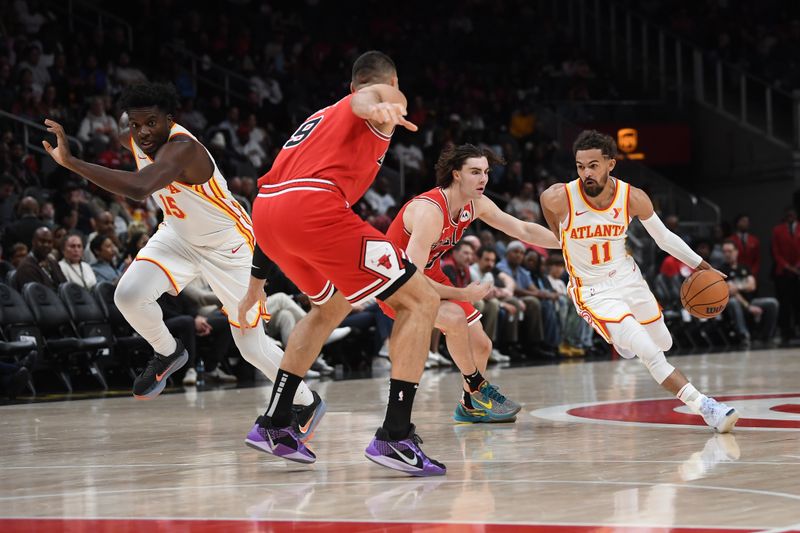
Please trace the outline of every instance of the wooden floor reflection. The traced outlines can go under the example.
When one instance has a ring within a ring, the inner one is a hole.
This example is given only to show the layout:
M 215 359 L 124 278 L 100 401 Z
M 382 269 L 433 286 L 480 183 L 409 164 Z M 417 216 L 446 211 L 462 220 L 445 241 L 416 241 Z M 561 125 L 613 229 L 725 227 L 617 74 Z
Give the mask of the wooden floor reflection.
M 679 406 L 666 402 L 637 403 L 647 398 L 669 400 L 637 361 L 613 361 L 490 370 L 489 376 L 508 396 L 526 404 L 515 425 L 456 425 L 451 418 L 459 396 L 458 374 L 451 372 L 426 372 L 417 397 L 414 417 L 427 453 L 448 465 L 448 476 L 437 479 L 410 479 L 373 465 L 362 454 L 382 417 L 389 383 L 385 378 L 320 383 L 314 387 L 327 399 L 330 409 L 312 444 L 320 460 L 313 466 L 302 466 L 271 458 L 243 446 L 244 436 L 268 399 L 269 387 L 170 394 L 149 402 L 117 398 L 0 407 L 0 518 L 175 519 L 377 523 L 524 524 L 622 527 L 800 529 L 800 354 L 798 349 L 678 357 L 671 360 L 702 390 L 716 396 L 727 396 L 753 426 L 738 428 L 733 435 L 716 435 L 704 426 L 688 424 Z M 661 412 L 664 418 L 643 422 L 636 417 Z

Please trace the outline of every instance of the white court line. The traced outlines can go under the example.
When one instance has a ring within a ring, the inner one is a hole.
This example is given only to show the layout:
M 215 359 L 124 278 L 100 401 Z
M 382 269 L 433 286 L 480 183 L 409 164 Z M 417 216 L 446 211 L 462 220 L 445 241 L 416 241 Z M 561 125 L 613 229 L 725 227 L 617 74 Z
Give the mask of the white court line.
M 481 482 L 496 484 L 548 484 L 589 485 L 634 486 L 650 486 L 669 487 L 677 489 L 720 490 L 718 491 L 759 495 L 800 501 L 800 495 L 757 489 L 750 489 L 709 485 L 689 485 L 673 483 L 658 483 L 639 481 L 572 480 L 532 479 L 510 480 L 492 480 L 488 479 Z M 106 495 L 125 494 L 132 494 L 146 492 L 162 492 L 196 490 L 245 488 L 244 489 L 258 488 L 289 487 L 297 486 L 299 483 L 254 483 L 256 484 L 210 485 L 195 485 L 191 487 L 182 486 L 111 490 L 97 490 L 97 488 L 73 492 L 62 492 L 47 494 L 38 494 L 4 497 L 0 497 L 0 502 L 43 499 L 48 498 L 57 498 L 62 499 L 84 495 L 95 498 Z M 338 486 L 361 485 L 373 485 L 385 481 L 368 480 L 360 481 L 315 481 L 313 485 Z M 464 479 L 452 479 L 450 480 L 434 480 L 440 484 L 463 484 Z M 384 480 L 389 483 L 397 480 Z
M 137 464 L 114 464 L 58 465 L 14 466 L 0 466 L 0 471 L 5 470 L 69 469 L 139 468 L 197 467 L 205 469 L 217 467 L 236 466 L 257 466 L 261 464 L 267 464 L 271 465 L 284 463 L 275 461 L 254 463 L 250 461 L 242 461 L 238 462 L 212 463 L 159 463 Z M 599 463 L 620 464 L 683 464 L 687 460 L 662 460 L 588 459 L 584 460 L 562 459 L 549 460 L 545 459 L 515 460 L 511 459 L 474 460 L 464 459 L 443 459 L 449 464 L 556 464 L 595 464 Z M 749 461 L 732 460 L 721 463 L 728 465 L 766 466 L 800 466 L 800 462 Z M 314 465 L 359 465 L 364 464 L 364 460 L 343 461 L 332 460 L 334 461 L 317 460 Z
M 0 516 L 0 519 L 19 520 L 91 520 L 104 521 L 125 520 L 148 521 L 206 521 L 210 522 L 221 521 L 274 522 L 295 522 L 332 523 L 347 524 L 351 523 L 402 524 L 478 525 L 520 525 L 543 526 L 589 527 L 661 528 L 678 528 L 697 529 L 758 530 L 764 526 L 746 525 L 736 525 L 732 526 L 718 525 L 698 525 L 686 524 L 637 522 L 633 523 L 611 522 L 594 523 L 580 522 L 537 521 L 533 522 L 494 521 L 438 520 L 388 519 L 376 519 L 371 517 L 347 519 L 339 518 L 304 518 L 300 521 L 296 518 L 281 518 L 277 517 L 261 518 L 234 516 L 230 517 L 215 516 L 207 517 L 176 517 L 168 516 L 150 517 L 96 516 L 87 517 L 79 516 L 59 516 L 48 517 L 12 516 Z M 781 529 L 775 531 L 785 531 Z
M 789 531 L 796 530 L 800 529 L 800 522 L 789 526 L 769 529 L 762 530 L 755 533 L 783 533 Z

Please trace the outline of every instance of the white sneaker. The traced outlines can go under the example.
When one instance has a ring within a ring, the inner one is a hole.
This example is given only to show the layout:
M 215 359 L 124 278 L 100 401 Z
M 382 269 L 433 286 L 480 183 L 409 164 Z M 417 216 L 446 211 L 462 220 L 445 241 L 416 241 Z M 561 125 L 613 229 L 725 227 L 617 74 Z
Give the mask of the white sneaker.
M 312 369 L 309 369 L 306 374 L 305 377 L 307 379 L 317 379 L 321 377 L 321 373 Z
M 186 373 L 181 383 L 185 386 L 196 386 L 197 382 L 197 371 L 193 368 L 189 368 Z
M 318 372 L 322 375 L 331 375 L 335 372 L 335 368 L 327 363 L 321 354 L 318 357 L 312 365 L 311 369 Z
M 437 352 L 429 351 L 428 357 L 428 361 L 430 361 L 433 366 L 450 367 L 454 364 L 451 361 L 439 353 Z
M 389 345 L 388 338 L 383 344 L 380 349 L 378 353 L 379 358 L 380 357 L 389 359 L 390 358 L 389 351 Z
M 350 334 L 352 330 L 350 327 L 341 327 L 333 330 L 333 331 L 323 345 L 327 345 L 338 341 L 344 338 Z
M 229 374 L 224 371 L 218 366 L 211 372 L 206 372 L 206 378 L 218 381 L 220 382 L 233 383 L 237 382 L 239 380 L 234 376 Z
M 372 359 L 371 366 L 373 371 L 390 370 L 391 368 L 391 363 L 388 358 L 380 357 L 375 357 Z
M 492 349 L 492 351 L 489 356 L 489 361 L 495 363 L 500 363 L 507 362 L 511 361 L 511 357 L 507 355 L 503 354 L 496 349 Z
M 714 399 L 710 397 L 705 397 L 700 408 L 700 413 L 707 425 L 713 428 L 720 433 L 727 433 L 731 431 L 738 420 L 740 415 L 735 409 L 730 407 L 723 403 L 718 402 Z

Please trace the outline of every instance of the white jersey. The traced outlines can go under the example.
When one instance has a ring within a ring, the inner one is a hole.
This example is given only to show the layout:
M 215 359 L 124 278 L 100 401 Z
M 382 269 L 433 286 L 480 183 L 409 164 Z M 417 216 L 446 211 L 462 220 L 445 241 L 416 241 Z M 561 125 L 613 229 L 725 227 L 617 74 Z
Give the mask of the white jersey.
M 577 179 L 565 184 L 570 212 L 568 218 L 560 223 L 560 239 L 566 265 L 572 283 L 577 286 L 593 285 L 609 281 L 618 276 L 623 277 L 636 269 L 635 262 L 626 250 L 626 236 L 630 219 L 628 204 L 630 185 L 610 176 L 615 185 L 615 195 L 610 205 L 605 209 L 596 209 L 589 204 L 582 187 L 581 180 Z
M 197 185 L 185 183 L 176 180 L 153 193 L 152 198 L 164 212 L 164 225 L 168 226 L 179 236 L 195 246 L 212 248 L 230 243 L 237 233 L 242 236 L 252 252 L 255 242 L 251 219 L 229 191 L 225 180 L 210 153 L 206 150 L 213 165 L 213 174 L 207 182 Z M 130 147 L 136 159 L 137 168 L 141 169 L 153 163 L 152 159 L 130 138 Z M 187 129 L 175 123 L 170 129 L 169 140 L 178 135 L 184 135 L 198 141 Z

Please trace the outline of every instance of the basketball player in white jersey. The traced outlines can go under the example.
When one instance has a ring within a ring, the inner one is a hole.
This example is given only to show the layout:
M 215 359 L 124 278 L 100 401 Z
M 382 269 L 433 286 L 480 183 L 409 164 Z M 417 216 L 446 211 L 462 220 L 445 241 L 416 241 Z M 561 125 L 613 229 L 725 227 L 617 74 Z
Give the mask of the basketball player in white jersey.
M 730 432 L 740 416 L 736 410 L 700 393 L 681 372 L 667 362 L 664 353 L 672 346 L 672 338 L 666 326 L 659 306 L 635 262 L 625 249 L 626 232 L 631 219 L 636 216 L 661 249 L 695 269 L 712 269 L 683 240 L 667 229 L 654 211 L 652 203 L 645 192 L 611 176 L 617 151 L 616 142 L 610 137 L 593 130 L 580 133 L 573 147 L 579 179 L 567 183 L 553 185 L 541 195 L 541 206 L 549 226 L 560 240 L 570 280 L 568 290 L 578 312 L 593 328 L 625 358 L 638 356 L 656 381 L 702 417 L 708 425 L 722 433 Z
M 110 169 L 80 160 L 71 154 L 62 126 L 51 120 L 45 120 L 48 130 L 56 135 L 57 144 L 54 148 L 45 140 L 42 144 L 57 163 L 109 191 L 138 200 L 151 196 L 164 212 L 164 221 L 121 278 L 115 292 L 115 303 L 130 324 L 154 349 L 155 355 L 134 383 L 134 396 L 139 399 L 153 399 L 164 389 L 167 378 L 187 362 L 188 355 L 180 340 L 173 338 L 164 323 L 161 310 L 156 301 L 165 291 L 175 295 L 197 276 L 203 276 L 228 312 L 234 340 L 243 357 L 274 381 L 283 353 L 266 335 L 262 327 L 252 327 L 268 316 L 262 302 L 252 307 L 245 315 L 249 328 L 240 328 L 236 317 L 237 304 L 247 291 L 252 265 L 253 275 L 262 279 L 266 276 L 255 270 L 267 260 L 255 245 L 250 218 L 228 190 L 225 180 L 210 154 L 189 131 L 173 121 L 178 96 L 171 85 L 154 83 L 128 87 L 120 98 L 120 106 L 128 115 L 130 128 L 121 135 L 121 143 L 135 155 L 138 170 L 134 172 Z M 325 404 L 302 382 L 294 398 L 300 434 L 309 436 L 324 413 Z

